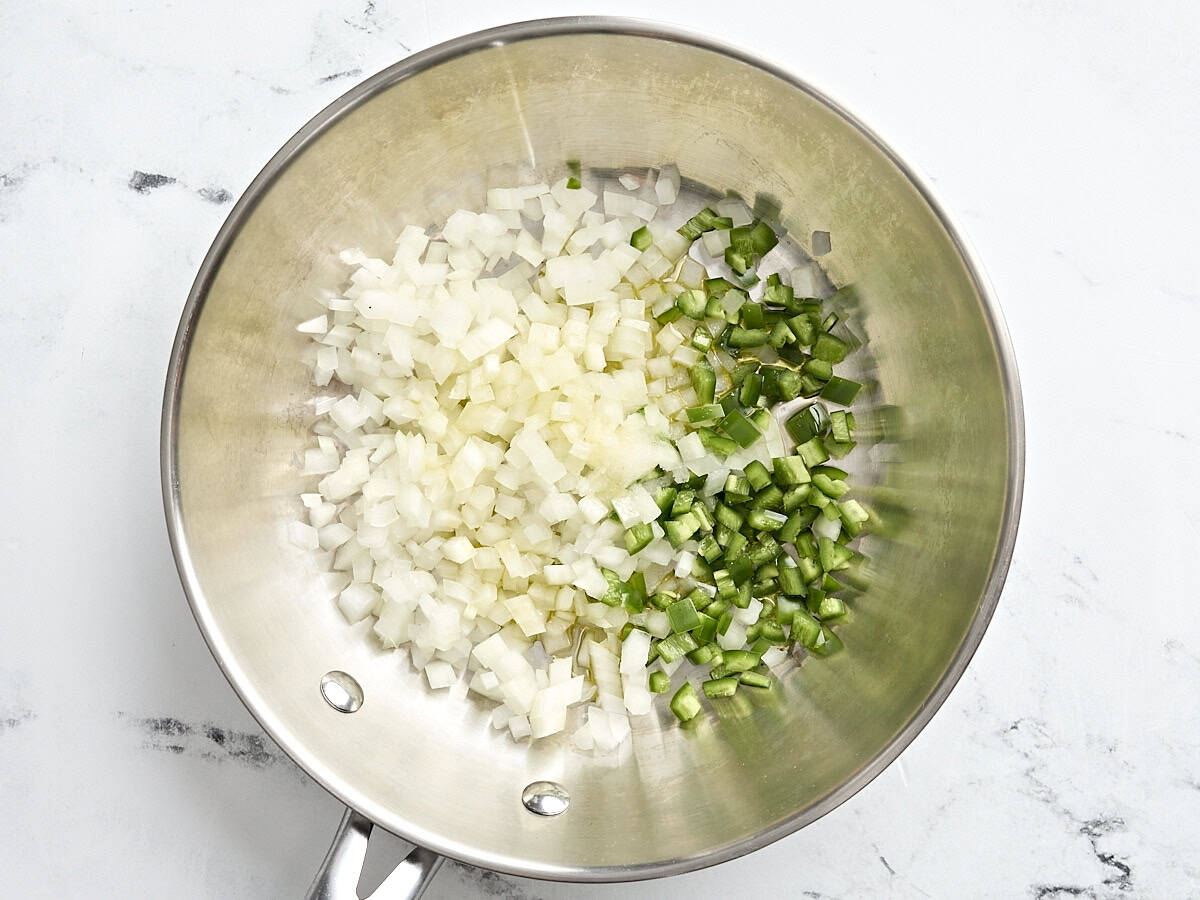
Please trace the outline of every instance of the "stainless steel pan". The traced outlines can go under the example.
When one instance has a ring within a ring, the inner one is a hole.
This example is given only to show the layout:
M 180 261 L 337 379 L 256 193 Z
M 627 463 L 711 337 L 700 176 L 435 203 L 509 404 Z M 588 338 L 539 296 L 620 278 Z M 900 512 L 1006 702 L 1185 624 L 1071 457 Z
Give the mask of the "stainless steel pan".
M 275 742 L 351 810 L 313 893 L 333 897 L 358 880 L 355 860 L 372 822 L 425 848 L 406 863 L 391 889 L 418 892 L 440 855 L 526 877 L 584 881 L 639 879 L 685 872 L 749 852 L 810 823 L 854 794 L 892 761 L 930 719 L 964 670 L 998 601 L 1015 538 L 1023 475 L 1023 427 L 1018 379 L 1001 316 L 972 256 L 924 183 L 871 131 L 813 87 L 741 51 L 663 25 L 585 17 L 523 23 L 474 34 L 414 55 L 356 87 L 313 119 L 280 150 L 237 203 L 205 260 L 187 302 L 171 358 L 162 421 L 162 475 L 168 526 L 182 581 L 205 640 L 236 691 Z M 405 222 L 433 222 L 454 208 L 479 204 L 489 168 L 519 162 L 547 172 L 571 157 L 597 167 L 652 166 L 671 161 L 704 188 L 773 199 L 791 239 L 804 248 L 815 229 L 833 234 L 833 248 L 821 261 L 835 281 L 858 286 L 854 320 L 870 341 L 865 358 L 873 385 L 865 412 L 869 497 L 884 526 L 867 544 L 869 589 L 856 601 L 843 655 L 794 669 L 775 691 L 746 705 L 732 704 L 686 731 L 659 717 L 636 725 L 632 753 L 622 764 L 577 754 L 557 744 L 521 747 L 487 727 L 487 709 L 430 695 L 402 656 L 384 653 L 340 618 L 312 561 L 286 541 L 285 528 L 300 513 L 298 456 L 308 440 L 314 395 L 294 325 L 312 314 L 311 295 L 340 281 L 335 252 L 351 244 L 381 251 Z M 360 683 L 365 701 L 353 715 L 335 711 L 317 687 L 330 670 L 346 671 Z M 571 798 L 565 814 L 542 818 L 521 804 L 524 789 L 537 779 L 559 783 Z

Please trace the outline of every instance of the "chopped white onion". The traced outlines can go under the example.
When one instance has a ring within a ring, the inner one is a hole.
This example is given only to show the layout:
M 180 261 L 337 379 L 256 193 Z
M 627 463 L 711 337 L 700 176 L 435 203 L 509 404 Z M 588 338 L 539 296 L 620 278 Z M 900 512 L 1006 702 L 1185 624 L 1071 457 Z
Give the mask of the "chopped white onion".
M 815 536 L 819 538 L 824 537 L 835 541 L 840 534 L 842 524 L 840 518 L 836 519 L 828 519 L 823 515 L 819 515 L 813 523 L 812 530 Z
M 763 604 L 761 600 L 757 598 L 753 598 L 746 608 L 733 607 L 730 611 L 732 615 L 733 621 L 746 625 L 751 625 L 757 622 L 759 616 L 763 608 Z
M 622 675 L 631 675 L 645 670 L 651 643 L 651 637 L 649 633 L 636 628 L 631 631 L 622 644 L 621 653 L 620 671 Z
M 305 321 L 296 326 L 296 331 L 305 334 L 324 335 L 328 329 L 327 316 L 321 315 Z
M 812 265 L 805 265 L 791 269 L 791 283 L 795 296 L 801 298 L 813 297 L 817 296 L 817 284 Z
M 741 622 L 732 621 L 724 635 L 718 633 L 717 638 L 717 644 L 724 650 L 729 650 L 740 649 L 744 647 L 746 642 L 746 628 Z
M 735 197 L 727 197 L 717 202 L 716 209 L 718 215 L 731 218 L 735 227 L 752 224 L 753 216 L 750 211 L 740 199 Z
M 457 681 L 457 677 L 452 666 L 444 660 L 433 660 L 423 668 L 431 689 L 440 689 L 449 687 Z
M 314 550 L 319 547 L 318 531 L 310 525 L 299 521 L 288 522 L 288 537 L 291 542 L 302 549 Z
M 769 668 L 773 668 L 785 662 L 789 657 L 787 651 L 778 646 L 772 646 L 765 651 L 761 657 L 761 662 Z
M 672 204 L 676 201 L 680 185 L 680 174 L 678 168 L 673 163 L 661 167 L 655 186 L 655 191 L 659 204 L 664 205 Z

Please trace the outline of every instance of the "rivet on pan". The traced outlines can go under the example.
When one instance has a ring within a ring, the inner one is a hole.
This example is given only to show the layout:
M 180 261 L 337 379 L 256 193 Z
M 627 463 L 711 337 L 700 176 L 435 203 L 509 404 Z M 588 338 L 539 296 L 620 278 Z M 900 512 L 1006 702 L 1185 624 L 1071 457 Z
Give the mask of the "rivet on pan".
M 522 794 L 522 803 L 530 811 L 538 815 L 548 817 L 556 816 L 566 811 L 570 801 L 569 793 L 560 785 L 554 782 L 546 781 L 537 781 L 527 785 Z
M 363 705 L 364 696 L 361 686 L 353 677 L 343 671 L 333 670 L 323 675 L 320 681 L 320 691 L 327 703 L 336 710 L 345 713 L 354 713 Z

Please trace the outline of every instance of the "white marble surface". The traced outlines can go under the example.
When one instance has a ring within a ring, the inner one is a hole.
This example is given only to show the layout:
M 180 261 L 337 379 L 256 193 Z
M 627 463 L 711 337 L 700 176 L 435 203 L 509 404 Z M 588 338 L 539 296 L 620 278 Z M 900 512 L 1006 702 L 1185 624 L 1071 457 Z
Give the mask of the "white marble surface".
M 1200 367 L 1200 256 L 1195 225 L 1200 204 L 1200 16 L 1194 3 L 1082 4 L 1057 0 L 984 4 L 761 1 L 732 14 L 727 2 L 616 2 L 607 11 L 674 20 L 760 50 L 838 95 L 927 172 L 982 254 L 1007 313 L 1026 391 L 1029 455 L 1025 510 L 1013 568 L 997 616 L 965 677 L 931 725 L 882 777 L 822 821 L 747 858 L 683 877 L 632 886 L 570 886 L 511 879 L 451 864 L 435 882 L 430 898 L 801 897 L 1180 897 L 1200 895 Z M 278 146 L 311 115 L 366 74 L 432 42 L 503 21 L 569 11 L 550 1 L 413 6 L 387 0 L 9 2 L 0 6 L 0 397 L 3 603 L 0 624 L 0 895 L 16 897 L 298 897 L 339 817 L 339 807 L 265 740 L 218 673 L 185 606 L 167 545 L 158 498 L 157 433 L 162 378 L 179 311 L 197 266 L 235 197 Z

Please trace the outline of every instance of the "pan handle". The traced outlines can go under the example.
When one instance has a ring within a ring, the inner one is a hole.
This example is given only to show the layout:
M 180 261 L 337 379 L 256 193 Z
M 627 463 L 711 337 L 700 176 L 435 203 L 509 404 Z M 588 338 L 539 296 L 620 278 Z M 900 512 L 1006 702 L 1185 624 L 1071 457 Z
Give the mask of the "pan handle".
M 369 898 L 360 898 L 357 889 L 373 823 L 353 810 L 347 809 L 331 845 L 306 896 L 306 900 L 418 900 L 445 859 L 418 845 L 395 868 Z

